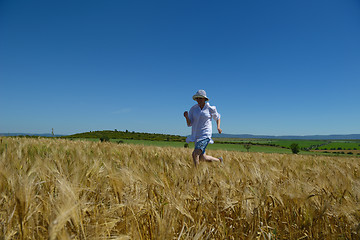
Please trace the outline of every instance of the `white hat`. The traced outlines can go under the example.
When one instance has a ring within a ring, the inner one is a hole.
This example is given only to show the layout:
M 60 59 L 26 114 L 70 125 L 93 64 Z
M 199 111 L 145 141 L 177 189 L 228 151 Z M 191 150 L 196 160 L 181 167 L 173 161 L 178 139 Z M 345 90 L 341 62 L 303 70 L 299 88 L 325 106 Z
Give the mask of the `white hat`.
M 196 98 L 205 98 L 206 101 L 210 100 L 207 98 L 205 90 L 198 90 L 194 96 L 193 95 L 193 100 L 196 100 Z

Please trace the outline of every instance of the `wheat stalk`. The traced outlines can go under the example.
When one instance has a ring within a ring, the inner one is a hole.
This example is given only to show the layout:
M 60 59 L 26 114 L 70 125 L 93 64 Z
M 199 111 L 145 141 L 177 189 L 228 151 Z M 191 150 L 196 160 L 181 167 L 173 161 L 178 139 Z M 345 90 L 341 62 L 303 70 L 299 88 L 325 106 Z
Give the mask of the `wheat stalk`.
M 360 179 L 358 158 L 331 157 L 279 154 L 247 153 L 209 150 L 209 155 L 222 155 L 226 161 L 225 165 L 203 163 L 196 169 L 192 166 L 191 149 L 164 147 L 150 147 L 135 145 L 49 139 L 1 138 L 0 147 L 0 239 L 330 239 L 336 238 L 357 239 L 360 233 Z

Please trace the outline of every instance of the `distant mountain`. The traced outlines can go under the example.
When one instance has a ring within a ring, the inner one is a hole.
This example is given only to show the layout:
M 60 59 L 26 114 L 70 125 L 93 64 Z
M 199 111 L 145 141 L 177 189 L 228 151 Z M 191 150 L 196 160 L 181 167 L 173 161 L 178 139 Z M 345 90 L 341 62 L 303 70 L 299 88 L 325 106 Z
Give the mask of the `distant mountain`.
M 240 134 L 219 134 L 217 133 L 212 135 L 215 138 L 235 138 L 256 139 L 290 139 L 311 140 L 349 140 L 360 139 L 360 134 L 356 134 L 338 135 L 316 135 L 296 136 L 297 135 L 291 136 L 293 135 L 286 136 L 282 136 L 262 135 Z
M 45 134 L 47 133 L 42 134 L 26 133 L 0 133 L 0 136 L 33 136 L 48 137 L 52 137 L 52 134 Z M 65 135 L 59 135 L 55 134 L 54 137 L 58 137 L 67 136 Z

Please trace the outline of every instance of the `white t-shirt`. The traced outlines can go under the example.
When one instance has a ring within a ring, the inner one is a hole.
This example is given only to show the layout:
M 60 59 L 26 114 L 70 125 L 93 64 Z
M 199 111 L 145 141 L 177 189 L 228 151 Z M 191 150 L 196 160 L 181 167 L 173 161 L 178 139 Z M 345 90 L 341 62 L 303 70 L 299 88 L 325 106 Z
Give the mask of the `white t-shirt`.
M 215 106 L 210 106 L 210 104 L 209 103 L 205 103 L 205 105 L 202 110 L 198 104 L 197 104 L 192 107 L 189 112 L 189 118 L 191 122 L 192 129 L 192 133 L 191 136 L 187 137 L 186 142 L 196 142 L 208 138 L 210 139 L 210 143 L 213 143 L 213 140 L 211 139 L 212 133 L 212 119 L 216 120 L 220 119 L 220 115 L 217 111 Z

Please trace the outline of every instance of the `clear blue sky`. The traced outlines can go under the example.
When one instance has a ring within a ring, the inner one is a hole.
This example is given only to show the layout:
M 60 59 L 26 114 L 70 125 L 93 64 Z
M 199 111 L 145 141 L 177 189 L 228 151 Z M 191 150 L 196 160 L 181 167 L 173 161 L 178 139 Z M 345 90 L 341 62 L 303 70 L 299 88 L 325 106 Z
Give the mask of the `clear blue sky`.
M 237 1 L 156 0 L 150 1 L 124 0 L 120 1 L 64 0 L 59 1 L 37 0 L 0 0 L 0 132 L 50 133 L 53 127 L 56 134 L 69 134 L 88 131 L 110 129 L 185 135 L 190 133 L 182 113 L 196 103 L 191 96 L 199 89 L 206 89 L 211 105 L 215 105 L 222 116 L 223 133 L 236 134 L 307 135 L 318 134 L 343 134 L 360 133 L 360 113 L 359 108 L 360 92 L 360 0 L 255 0 Z

